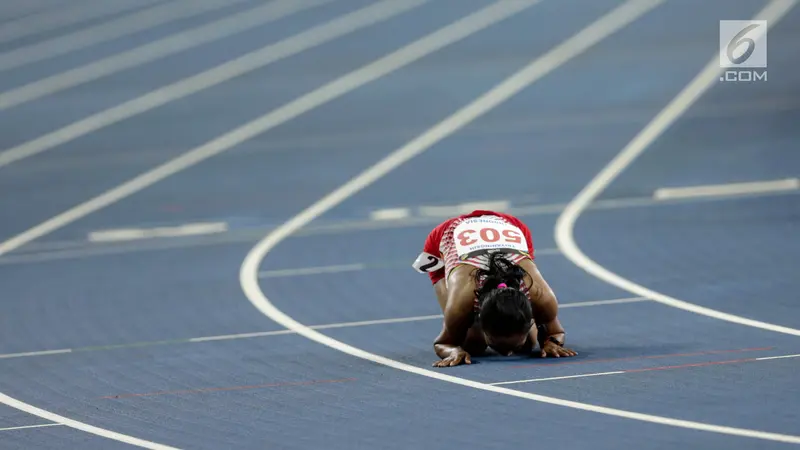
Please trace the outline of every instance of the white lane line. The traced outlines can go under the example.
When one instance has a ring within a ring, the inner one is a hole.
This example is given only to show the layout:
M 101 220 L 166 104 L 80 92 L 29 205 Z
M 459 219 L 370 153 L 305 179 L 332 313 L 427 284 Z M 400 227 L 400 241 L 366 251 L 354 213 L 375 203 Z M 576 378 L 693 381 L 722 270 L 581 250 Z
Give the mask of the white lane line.
M 430 320 L 441 319 L 442 315 L 427 315 L 425 316 L 418 316 L 372 320 L 315 325 L 309 327 L 313 329 L 327 329 L 346 328 L 390 324 L 404 323 Z M 281 330 L 262 332 L 256 332 L 214 336 L 190 338 L 188 342 L 205 342 L 242 339 L 273 336 L 297 334 L 292 330 Z
M 304 267 L 284 269 L 279 269 L 263 271 L 259 272 L 259 278 L 275 278 L 301 276 L 324 274 L 359 271 L 375 268 L 387 265 L 387 261 L 382 263 L 360 263 L 320 266 Z M 537 251 L 537 256 L 560 254 L 559 249 L 543 249 Z M 391 263 L 400 265 L 400 261 Z
M 57 350 L 48 350 L 42 351 L 24 352 L 16 353 L 0 354 L 0 359 L 6 359 L 26 357 L 41 356 L 59 354 L 71 353 L 73 349 L 59 349 Z
M 352 322 L 327 324 L 325 325 L 316 325 L 309 327 L 316 330 L 323 329 L 330 329 L 345 328 L 389 324 L 405 323 L 430 320 L 441 319 L 443 315 L 437 314 L 435 315 L 431 315 L 408 317 L 372 320 Z M 289 332 L 293 330 L 285 330 Z
M 605 305 L 624 304 L 631 303 L 647 302 L 652 301 L 648 298 L 644 297 L 629 297 L 625 298 L 606 300 L 591 301 L 581 302 L 560 304 L 559 309 L 575 307 L 602 306 Z
M 444 319 L 441 314 L 416 316 L 370 320 L 316 325 L 311 325 L 307 327 L 314 330 L 357 327 L 387 324 L 392 324 Z M 188 339 L 191 342 L 201 342 L 259 337 L 292 334 L 298 334 L 295 330 L 288 329 L 274 331 L 246 333 L 193 338 Z M 558 305 L 560 309 L 600 306 L 649 301 L 649 299 L 641 298 L 626 298 L 622 299 L 617 299 L 579 302 L 567 303 Z
M 736 187 L 729 189 L 725 193 L 711 196 L 691 195 L 676 195 L 669 191 L 674 189 L 681 190 L 694 188 L 669 188 L 656 190 L 653 195 L 648 197 L 630 197 L 598 200 L 589 205 L 587 209 L 619 209 L 632 207 L 655 206 L 677 203 L 691 203 L 709 201 L 718 201 L 732 199 L 747 198 L 758 195 L 781 194 L 791 194 L 800 189 L 800 180 L 794 179 L 788 179 L 777 182 L 770 182 L 767 189 L 756 187 L 747 189 L 740 189 Z M 505 201 L 468 202 L 459 205 L 439 206 L 420 206 L 416 208 L 418 216 L 414 217 L 411 213 L 412 208 L 403 208 L 381 209 L 372 212 L 377 216 L 371 220 L 395 220 L 445 218 L 469 212 L 476 209 L 496 210 L 502 212 L 508 212 L 518 215 L 533 215 L 560 214 L 566 207 L 567 203 L 536 204 L 524 206 L 514 206 L 509 202 Z
M 359 271 L 382 267 L 402 266 L 406 263 L 402 261 L 384 261 L 376 263 L 359 263 L 304 267 L 280 269 L 267 270 L 259 272 L 259 278 L 276 278 L 302 276 L 337 273 Z M 560 255 L 560 250 L 555 248 L 551 249 L 546 248 L 544 249 L 536 250 L 536 256 Z
M 101 59 L 73 69 L 44 78 L 5 92 L 0 93 L 0 111 L 19 105 L 132 68 L 150 63 L 174 54 L 212 42 L 289 16 L 330 1 L 331 0 L 275 0 L 265 5 L 208 23 Z M 209 79 L 213 84 L 207 85 L 200 83 L 195 86 L 191 86 L 196 80 L 205 78 L 204 74 L 227 70 L 231 67 L 235 67 L 242 58 L 251 58 L 251 53 L 201 73 L 186 78 L 159 90 L 165 89 L 192 93 L 229 79 L 238 74 L 235 69 L 225 76 Z M 272 61 L 272 57 L 267 57 L 267 61 Z M 191 87 L 185 87 L 188 82 Z
M 115 242 L 144 239 L 191 236 L 222 233 L 228 231 L 228 225 L 224 222 L 212 222 L 210 223 L 193 223 L 167 227 L 113 229 L 90 232 L 87 237 L 88 241 L 93 242 Z
M 405 219 L 411 216 L 411 212 L 409 208 L 389 208 L 385 209 L 381 209 L 370 212 L 370 220 L 380 221 L 381 220 L 396 220 Z
M 800 357 L 800 354 L 790 354 L 792 355 L 773 356 L 767 357 L 763 357 L 755 358 L 755 360 L 760 361 L 772 360 L 781 359 L 787 359 L 796 358 Z
M 32 244 L 24 250 L 12 255 L 0 256 L 0 264 L 20 264 L 44 262 L 67 259 L 91 257 L 147 251 L 157 251 L 196 246 L 222 245 L 253 240 L 269 231 L 269 227 L 258 228 L 254 227 L 203 239 L 199 237 L 187 240 L 173 241 L 162 240 L 141 242 L 136 245 L 115 244 L 111 246 L 85 245 L 85 241 L 57 241 Z M 377 230 L 395 228 L 428 226 L 437 222 L 431 217 L 410 217 L 405 219 L 374 221 L 345 221 L 306 227 L 294 234 L 292 238 L 353 232 L 364 230 Z M 649 197 L 598 200 L 589 205 L 588 210 L 607 210 L 637 207 L 659 206 L 712 201 L 725 201 L 752 197 L 752 195 L 663 200 L 657 201 Z M 545 204 L 512 208 L 509 212 L 522 217 L 558 214 L 567 206 L 563 204 Z M 536 255 L 541 256 L 562 254 L 559 248 L 536 249 Z M 780 194 L 796 195 L 799 191 L 784 191 L 763 194 Z
M 455 205 L 427 206 L 422 206 L 418 208 L 418 215 L 430 217 L 449 217 L 467 213 L 477 210 L 491 210 L 499 212 L 507 212 L 510 208 L 510 202 L 505 200 L 500 200 L 496 201 L 479 201 L 463 203 Z
M 463 109 L 457 112 L 422 135 L 349 181 L 339 188 L 310 206 L 268 235 L 249 252 L 240 268 L 240 283 L 249 301 L 268 318 L 309 339 L 349 355 L 399 370 L 468 387 L 579 410 L 670 426 L 781 442 L 800 443 L 800 436 L 796 436 L 723 426 L 640 413 L 550 397 L 487 384 L 411 365 L 375 354 L 331 338 L 297 321 L 274 306 L 260 289 L 258 275 L 260 264 L 269 251 L 293 233 L 402 164 L 460 128 L 538 79 L 659 5 L 661 1 L 633 1 L 629 0 L 505 81 Z
M 118 0 L 114 1 L 102 0 L 95 0 L 91 2 L 77 2 L 71 1 L 53 8 L 49 9 L 2 24 L 0 28 L 0 44 L 24 37 L 51 30 L 59 27 L 71 25 L 138 8 L 154 3 L 159 0 L 142 0 L 128 1 Z
M 787 355 L 731 360 L 711 361 L 692 364 L 687 364 L 674 366 L 654 367 L 638 369 L 629 369 L 625 370 L 595 373 L 590 373 L 566 376 L 529 379 L 490 383 L 492 385 L 503 385 L 518 384 L 547 381 L 553 381 L 578 378 L 594 377 L 648 372 L 661 370 L 680 369 L 698 367 L 710 367 L 725 364 L 742 364 L 756 362 L 800 357 L 800 354 Z
M 42 223 L 0 244 L 0 255 L 8 252 L 91 213 L 125 198 L 163 179 L 215 155 L 226 151 L 234 146 L 409 64 L 427 55 L 468 37 L 536 4 L 538 0 L 519 0 L 512 2 L 501 0 L 467 16 L 367 65 L 335 80 L 251 122 L 100 195 Z M 164 449 L 168 447 L 86 424 L 58 415 L 0 393 L 0 402 L 16 409 L 96 435 L 153 449 Z M 409 8 L 413 3 L 397 0 L 389 0 L 374 4 L 362 11 L 369 11 L 368 19 L 375 23 L 385 20 L 386 10 L 398 11 L 402 7 Z M 348 31 L 352 26 L 352 20 L 343 22 L 339 20 L 338 25 Z
M 684 199 L 704 197 L 739 196 L 739 195 L 758 194 L 789 191 L 800 189 L 800 179 L 796 178 L 789 178 L 789 179 L 749 182 L 680 187 L 660 188 L 654 191 L 653 197 L 655 200 L 676 199 Z
M 529 383 L 533 382 L 550 381 L 590 377 L 610 375 L 624 374 L 624 371 L 613 371 L 609 372 L 594 373 L 574 375 L 553 377 L 530 379 L 510 381 L 490 383 L 489 384 L 494 386 Z
M 180 240 L 150 240 L 133 243 L 119 242 L 108 244 L 94 243 L 87 246 L 85 241 L 58 241 L 35 243 L 16 253 L 0 257 L 0 265 L 35 263 L 69 259 L 103 256 L 148 251 L 161 251 L 182 248 L 217 245 L 224 245 L 242 242 L 251 242 L 272 229 L 268 227 L 228 231 L 224 234 L 219 234 L 191 237 Z M 297 238 L 353 232 L 366 229 L 371 230 L 427 225 L 428 222 L 413 222 L 393 223 L 386 220 L 386 227 L 368 226 L 375 221 L 364 221 L 360 222 L 349 222 L 332 226 L 310 227 L 292 237 Z M 556 248 L 536 249 L 536 256 L 560 255 L 560 250 Z
M 555 228 L 555 237 L 558 246 L 566 257 L 583 270 L 608 283 L 640 296 L 648 297 L 659 303 L 701 315 L 742 325 L 800 337 L 800 330 L 734 315 L 680 300 L 647 288 L 610 271 L 585 255 L 575 242 L 574 229 L 577 219 L 590 205 L 616 178 L 620 174 L 708 90 L 716 83 L 722 70 L 719 67 L 718 56 L 714 55 L 707 65 L 621 152 L 589 182 L 586 186 L 566 207 L 557 220 Z M 773 26 L 796 4 L 798 0 L 773 0 L 761 11 L 755 17 L 766 20 Z M 750 38 L 758 38 L 754 34 Z
M 93 198 L 39 224 L 18 235 L 0 243 L 0 256 L 23 245 L 142 190 L 166 178 L 207 159 L 231 149 L 237 145 L 291 120 L 443 48 L 462 40 L 535 4 L 538 0 L 520 0 L 515 2 L 499 1 L 438 30 L 302 96 L 260 117 L 173 159 Z M 345 16 L 346 20 L 336 19 L 336 26 L 344 31 L 351 31 L 355 25 L 361 26 L 385 20 L 390 16 L 423 4 L 422 0 L 412 1 L 386 0 Z
M 560 249 L 556 248 L 545 248 L 541 249 L 534 249 L 534 257 L 543 256 L 561 255 Z
M 57 423 L 52 423 L 50 424 L 43 424 L 23 426 L 0 428 L 0 432 L 5 431 L 10 431 L 28 429 L 40 428 L 58 426 L 63 426 L 63 424 Z
M 177 448 L 145 440 L 97 427 L 62 416 L 36 407 L 20 401 L 0 392 L 0 402 L 6 405 L 50 421 L 66 426 L 103 437 L 136 446 L 153 450 L 179 450 Z
M 424 4 L 430 0 L 383 0 L 297 34 L 244 55 L 208 70 L 152 91 L 142 96 L 92 115 L 40 137 L 0 152 L 0 168 L 18 160 L 35 155 L 103 128 L 237 77 L 367 27 L 375 25 Z M 197 154 L 209 152 L 208 146 L 202 150 L 182 156 L 179 161 L 195 158 Z M 279 0 L 285 8 L 293 8 L 294 0 Z M 285 115 L 288 108 L 298 103 L 293 103 L 278 111 Z M 176 164 L 177 159 L 160 167 Z M 213 143 L 227 139 L 224 135 Z M 210 154 L 200 160 L 214 155 Z
M 274 336 L 294 334 L 291 330 L 277 330 L 276 331 L 256 332 L 234 334 L 213 336 L 191 338 L 187 341 L 195 343 L 217 341 L 232 340 L 247 339 L 252 338 Z
M 15 254 L 0 257 L 0 265 L 33 263 L 78 258 L 91 257 L 147 251 L 157 251 L 196 246 L 222 245 L 253 240 L 269 231 L 269 227 L 259 228 L 255 227 L 203 239 L 199 237 L 194 239 L 175 241 L 144 241 L 134 245 L 118 244 L 107 246 L 92 245 L 87 247 L 84 241 L 59 241 L 35 243 Z M 345 221 L 306 227 L 294 234 L 293 238 L 354 232 L 365 230 L 428 226 L 437 222 L 430 217 L 410 217 L 406 219 L 375 221 Z M 712 197 L 700 199 L 681 199 L 656 201 L 649 197 L 603 200 L 594 201 L 587 209 L 592 210 L 603 210 L 691 203 L 702 201 L 722 201 L 745 198 L 751 196 L 732 196 L 728 197 Z M 509 212 L 521 217 L 559 214 L 567 204 L 543 204 L 512 208 Z M 561 254 L 560 249 L 536 249 L 536 256 Z M 777 194 L 796 195 L 797 191 L 785 191 Z
M 78 352 L 106 350 L 135 347 L 140 348 L 150 346 L 184 343 L 192 343 L 244 339 L 296 334 L 294 330 L 279 330 L 219 335 L 151 342 L 137 342 L 119 345 L 112 345 L 30 352 L 5 354 L 0 354 L 0 359 L 6 359 L 28 357 L 33 357 Z M 315 330 L 371 326 L 376 325 L 406 323 L 442 319 L 442 314 L 429 315 L 390 318 L 312 325 L 308 327 Z M 578 302 L 559 304 L 560 309 L 590 307 L 649 301 L 645 298 L 624 298 L 616 299 Z
M 29 16 L 35 14 L 40 14 L 49 8 L 58 8 L 71 1 L 69 0 L 27 0 L 24 2 L 0 2 L 0 19 L 9 22 L 13 20 L 17 20 L 22 17 Z
M 259 266 L 267 253 L 279 243 L 296 231 L 372 183 L 393 169 L 452 133 L 531 83 L 660 4 L 652 1 L 628 1 L 514 75 L 465 108 L 460 110 L 419 137 L 312 205 L 268 235 L 254 247 L 244 260 L 240 270 L 240 284 L 251 303 L 268 318 L 313 341 L 350 355 L 403 371 L 464 386 L 559 406 L 663 425 L 781 442 L 800 443 L 800 436 L 796 436 L 723 426 L 640 413 L 550 397 L 491 385 L 403 363 L 349 345 L 329 337 L 298 322 L 274 306 L 260 289 L 258 277 Z
M 510 207 L 510 201 L 504 200 L 500 200 L 498 201 L 479 201 L 463 203 L 459 205 L 460 210 L 459 213 L 466 213 L 471 212 L 475 210 L 494 210 L 500 212 L 507 211 Z
M 263 271 L 259 273 L 259 277 L 264 278 L 269 278 L 288 277 L 336 273 L 365 270 L 368 266 L 364 264 L 359 263 L 355 264 L 350 264 L 334 265 L 310 267 L 287 269 L 283 269 Z
M 72 33 L 22 47 L 0 54 L 0 71 L 13 69 L 106 42 L 152 28 L 183 18 L 187 18 L 246 1 L 247 0 L 197 0 L 189 2 L 182 0 L 173 0 L 167 3 L 157 5 L 126 16 L 76 31 Z

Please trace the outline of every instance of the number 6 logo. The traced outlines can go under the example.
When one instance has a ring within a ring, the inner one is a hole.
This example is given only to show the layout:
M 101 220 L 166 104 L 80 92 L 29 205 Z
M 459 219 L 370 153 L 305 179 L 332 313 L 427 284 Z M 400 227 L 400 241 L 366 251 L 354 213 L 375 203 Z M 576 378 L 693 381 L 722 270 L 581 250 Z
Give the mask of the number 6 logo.
M 768 30 L 767 21 L 763 20 L 721 20 L 719 31 L 719 63 L 721 68 L 741 69 L 754 68 L 767 68 L 767 34 Z
M 746 61 L 752 54 L 756 48 L 756 42 L 751 38 L 745 37 L 749 32 L 759 27 L 759 24 L 751 24 L 743 29 L 731 39 L 726 48 L 726 55 L 731 63 L 738 65 Z M 737 57 L 734 52 L 743 44 L 747 44 L 747 49 Z

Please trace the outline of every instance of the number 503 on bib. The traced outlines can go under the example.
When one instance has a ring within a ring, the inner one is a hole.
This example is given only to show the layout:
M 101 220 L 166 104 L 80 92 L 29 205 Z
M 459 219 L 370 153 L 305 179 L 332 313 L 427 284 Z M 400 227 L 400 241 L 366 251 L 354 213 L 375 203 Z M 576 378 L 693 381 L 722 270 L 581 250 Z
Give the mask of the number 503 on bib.
M 460 259 L 465 259 L 487 250 L 502 250 L 517 253 L 528 254 L 528 245 L 521 230 L 517 227 L 504 221 L 481 218 L 466 220 L 455 228 L 454 237 L 457 254 Z

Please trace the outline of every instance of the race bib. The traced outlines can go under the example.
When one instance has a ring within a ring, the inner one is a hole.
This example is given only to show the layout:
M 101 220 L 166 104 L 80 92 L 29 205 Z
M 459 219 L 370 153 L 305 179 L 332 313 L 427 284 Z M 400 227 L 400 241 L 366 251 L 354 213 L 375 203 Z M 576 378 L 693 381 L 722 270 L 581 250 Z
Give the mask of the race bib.
M 487 250 L 501 250 L 516 253 L 528 254 L 528 246 L 523 233 L 519 228 L 499 218 L 493 217 L 477 217 L 466 219 L 455 228 L 454 233 L 455 246 L 458 257 L 463 260 L 472 256 L 477 253 L 481 253 Z
M 444 267 L 444 262 L 439 258 L 426 252 L 422 252 L 417 258 L 412 265 L 414 269 L 421 273 L 427 273 L 434 272 Z

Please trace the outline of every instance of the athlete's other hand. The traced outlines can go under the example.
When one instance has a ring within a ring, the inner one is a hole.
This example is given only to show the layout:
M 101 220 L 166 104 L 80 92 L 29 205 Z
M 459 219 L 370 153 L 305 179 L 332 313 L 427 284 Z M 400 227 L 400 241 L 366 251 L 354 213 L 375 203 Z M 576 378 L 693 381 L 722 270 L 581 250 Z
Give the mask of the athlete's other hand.
M 448 357 L 434 363 L 433 366 L 436 367 L 449 367 L 456 366 L 462 364 L 471 364 L 471 358 L 469 354 L 464 350 L 460 348 L 455 348 Z
M 568 348 L 562 347 L 551 341 L 546 341 L 543 346 L 541 350 L 540 356 L 543 358 L 549 357 L 569 357 L 577 355 L 578 353 Z

